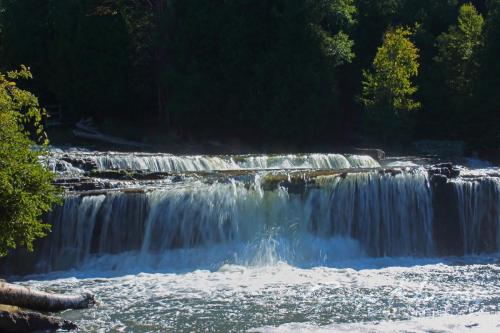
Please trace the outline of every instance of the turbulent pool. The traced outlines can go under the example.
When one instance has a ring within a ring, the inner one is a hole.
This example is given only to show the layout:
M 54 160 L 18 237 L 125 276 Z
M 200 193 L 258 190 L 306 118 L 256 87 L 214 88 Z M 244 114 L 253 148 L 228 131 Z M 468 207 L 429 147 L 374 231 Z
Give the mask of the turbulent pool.
M 53 150 L 50 157 L 42 161 L 59 173 L 58 183 L 66 189 L 64 204 L 57 208 L 46 218 L 53 226 L 51 235 L 38 243 L 36 255 L 17 252 L 1 264 L 0 270 L 14 281 L 40 289 L 61 292 L 89 291 L 97 295 L 100 305 L 94 309 L 63 312 L 62 317 L 75 321 L 83 332 L 253 332 L 400 331 L 407 332 L 500 330 L 500 187 L 499 170 L 494 168 L 445 164 L 434 165 L 426 159 L 389 159 L 380 163 L 367 156 L 327 154 L 278 155 L 201 156 Z

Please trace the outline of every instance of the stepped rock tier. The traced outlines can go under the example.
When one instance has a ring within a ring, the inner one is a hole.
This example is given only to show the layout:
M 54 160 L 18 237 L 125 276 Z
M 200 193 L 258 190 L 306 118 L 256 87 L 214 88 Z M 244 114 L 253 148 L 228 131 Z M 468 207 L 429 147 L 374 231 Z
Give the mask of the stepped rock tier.
M 198 267 L 213 268 L 225 263 L 245 265 L 284 261 L 299 266 L 324 265 L 341 260 L 369 257 L 428 257 L 490 253 L 498 251 L 500 246 L 500 178 L 496 168 L 470 169 L 446 163 L 430 166 L 404 161 L 378 162 L 367 156 L 328 154 L 211 156 L 177 156 L 166 154 L 95 152 L 75 150 L 52 150 L 49 157 L 41 161 L 58 173 L 57 183 L 66 188 L 64 202 L 45 218 L 53 226 L 50 235 L 36 244 L 37 252 L 29 255 L 20 250 L 6 260 L 16 260 L 17 265 L 2 265 L 0 270 L 9 274 L 40 273 L 72 269 L 120 269 L 145 266 L 165 270 Z

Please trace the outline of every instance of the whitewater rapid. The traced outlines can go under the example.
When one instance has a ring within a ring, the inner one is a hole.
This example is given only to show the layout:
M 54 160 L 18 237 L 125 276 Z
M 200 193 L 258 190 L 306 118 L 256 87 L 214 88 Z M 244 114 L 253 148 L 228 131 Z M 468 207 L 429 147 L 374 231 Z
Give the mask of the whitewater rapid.
M 318 267 L 301 268 L 281 262 L 255 266 L 222 265 L 212 270 L 204 269 L 170 272 L 154 271 L 140 273 L 134 270 L 109 272 L 95 271 L 56 273 L 22 282 L 31 287 L 62 292 L 91 292 L 98 296 L 100 304 L 97 308 L 80 311 L 68 311 L 61 314 L 64 318 L 77 321 L 81 332 L 324 332 L 332 331 L 371 332 L 372 327 L 381 331 L 414 332 L 429 320 L 439 327 L 454 321 L 461 323 L 464 316 L 478 312 L 490 315 L 471 320 L 465 320 L 465 324 L 479 324 L 475 331 L 484 332 L 498 321 L 500 308 L 500 267 L 495 257 L 472 257 L 468 258 L 431 259 L 393 258 L 344 261 L 344 267 Z M 448 332 L 466 330 L 462 325 L 460 330 L 448 328 Z M 428 318 L 444 317 L 443 321 Z
M 106 152 L 53 149 L 41 162 L 58 173 L 57 183 L 66 190 L 62 206 L 55 207 L 45 220 L 53 226 L 51 235 L 37 243 L 35 255 L 19 251 L 0 264 L 0 271 L 19 283 L 49 291 L 94 293 L 100 301 L 99 308 L 62 313 L 63 317 L 77 322 L 81 332 L 228 332 L 423 331 L 429 330 L 485 332 L 496 326 L 500 304 L 500 170 L 473 160 L 462 166 L 448 163 L 431 166 L 431 159 L 394 158 L 379 162 L 368 156 L 329 154 L 178 156 L 166 154 Z

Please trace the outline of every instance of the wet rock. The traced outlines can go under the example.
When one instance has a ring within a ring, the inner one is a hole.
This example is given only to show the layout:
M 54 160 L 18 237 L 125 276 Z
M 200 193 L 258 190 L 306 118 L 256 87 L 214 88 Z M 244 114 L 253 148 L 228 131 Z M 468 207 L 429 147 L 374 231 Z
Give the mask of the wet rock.
M 173 177 L 172 180 L 173 183 L 181 182 L 185 179 L 182 176 L 178 175 L 177 175 Z
M 452 183 L 448 182 L 448 176 L 437 174 L 431 177 L 433 209 L 433 231 L 438 253 L 443 256 L 452 255 L 463 254 L 463 240 L 460 225 L 457 221 L 459 221 L 459 209 L 458 209 L 459 202 L 457 197 L 454 193 L 454 188 Z
M 460 169 L 454 167 L 452 163 L 448 162 L 449 163 L 442 163 L 431 166 L 428 170 L 428 173 L 430 177 L 434 176 L 435 175 L 441 175 L 446 177 L 450 179 L 459 177 L 460 175 Z
M 450 162 L 446 162 L 444 163 L 440 163 L 433 166 L 434 167 L 438 168 L 442 168 L 451 169 L 453 166 L 454 165 Z
M 301 194 L 305 192 L 306 186 L 307 185 L 306 182 L 285 182 L 279 185 L 287 189 L 288 193 L 293 194 Z
M 402 174 L 402 170 L 400 169 L 390 169 L 390 172 L 392 176 L 396 176 L 397 175 Z
M 100 190 L 109 189 L 110 187 L 108 184 L 99 182 L 82 182 L 84 183 L 80 183 L 73 185 L 70 189 L 70 190 L 75 191 L 87 191 Z
M 439 174 L 435 174 L 430 177 L 430 182 L 433 187 L 437 187 L 442 186 L 446 184 L 448 180 L 448 177 L 444 175 Z
M 95 170 L 98 168 L 96 162 L 91 159 L 85 158 L 77 158 L 66 155 L 60 159 L 62 160 L 69 163 L 75 167 L 82 170 L 89 172 L 90 171 Z
M 380 175 L 391 174 L 392 176 L 396 176 L 397 175 L 402 174 L 403 171 L 401 169 L 397 168 L 391 168 L 387 169 L 382 169 L 378 171 Z
M 379 161 L 384 159 L 386 155 L 384 151 L 380 149 L 369 149 L 355 148 L 354 151 L 357 154 L 370 156 L 376 160 Z
M 59 178 L 54 180 L 54 184 L 63 186 L 66 184 L 72 184 L 81 182 L 85 180 L 86 180 L 86 178 L 80 177 L 76 178 Z
M 148 172 L 141 171 L 134 173 L 131 175 L 134 179 L 139 180 L 159 180 L 168 178 L 171 174 L 166 172 Z
M 58 161 L 55 165 L 55 171 L 58 172 L 62 172 L 66 171 L 66 167 L 63 163 L 59 162 Z
M 134 194 L 143 194 L 148 192 L 148 190 L 143 188 L 121 188 L 117 189 L 110 189 L 112 190 L 106 189 L 102 190 L 96 189 L 98 190 L 81 191 L 77 194 L 82 197 L 93 196 L 103 195 L 107 195 L 111 193 L 115 193 Z
M 126 181 L 129 180 L 159 180 L 168 178 L 172 174 L 165 172 L 151 172 L 143 171 L 121 170 L 107 170 L 103 171 L 93 171 L 88 173 L 88 176 L 95 178 L 103 179 L 122 180 Z
M 113 188 L 109 182 L 103 181 L 98 180 L 86 177 L 81 177 L 79 178 L 60 178 L 55 180 L 54 184 L 67 190 L 74 191 L 88 191 L 108 189 Z
M 32 332 L 64 330 L 68 331 L 77 329 L 77 325 L 70 321 L 60 319 L 55 317 L 49 316 L 34 312 L 28 311 L 22 311 L 17 308 L 1 306 L 0 309 L 0 331 L 7 333 L 25 333 Z
M 88 176 L 94 178 L 104 179 L 123 180 L 134 180 L 132 173 L 126 170 L 107 170 L 103 171 L 92 171 L 88 173 Z
M 287 188 L 288 193 L 299 194 L 304 193 L 307 188 L 315 187 L 315 175 L 311 174 L 306 175 L 302 173 L 291 174 L 281 173 L 277 174 L 267 175 L 262 179 L 261 185 L 263 190 L 268 191 L 273 191 L 280 187 Z

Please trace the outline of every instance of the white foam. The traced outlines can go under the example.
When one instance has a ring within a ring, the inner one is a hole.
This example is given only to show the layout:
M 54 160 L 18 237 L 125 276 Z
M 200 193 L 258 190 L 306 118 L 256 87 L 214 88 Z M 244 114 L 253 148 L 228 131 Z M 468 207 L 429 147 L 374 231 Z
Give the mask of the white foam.
M 419 165 L 413 162 L 409 161 L 396 161 L 394 162 L 388 163 L 388 164 L 384 166 L 390 168 L 411 167 L 418 167 Z
M 323 326 L 318 326 L 309 324 L 295 323 L 291 323 L 276 327 L 264 327 L 250 330 L 247 332 L 272 333 L 286 333 L 290 332 L 297 333 L 328 333 L 332 332 L 385 333 L 401 333 L 406 332 L 411 333 L 425 333 L 436 332 L 443 333 L 482 332 L 487 333 L 500 332 L 500 314 L 496 313 L 486 313 L 481 312 L 465 315 L 451 315 L 423 318 L 419 318 L 403 321 L 385 321 L 366 323 L 338 324 Z
M 168 331 L 175 332 L 213 332 L 246 331 L 253 327 L 264 327 L 253 332 L 382 332 L 424 332 L 439 328 L 445 332 L 461 331 L 467 325 L 477 332 L 495 332 L 498 316 L 487 314 L 500 312 L 500 267 L 484 258 L 448 259 L 441 263 L 436 260 L 382 258 L 375 260 L 357 260 L 362 269 L 325 267 L 300 268 L 280 262 L 261 266 L 250 266 L 223 264 L 216 268 L 162 273 L 158 272 L 141 273 L 123 271 L 114 275 L 90 270 L 74 273 L 66 272 L 58 277 L 54 273 L 40 278 L 56 280 L 27 281 L 22 283 L 37 289 L 72 293 L 88 291 L 96 295 L 101 303 L 98 308 L 63 312 L 63 318 L 75 321 L 83 331 L 113 331 L 118 325 L 128 332 L 142 331 L 146 326 L 148 332 Z M 470 317 L 466 314 L 476 312 L 485 314 Z M 388 264 L 394 266 L 381 268 Z
M 336 169 L 359 168 L 377 168 L 381 165 L 371 157 L 354 155 L 345 156 L 340 154 L 321 154 L 317 153 L 307 154 L 253 155 L 177 155 L 161 153 L 135 153 L 86 151 L 73 149 L 65 150 L 53 148 L 50 151 L 50 157 L 56 163 L 63 158 L 68 158 L 76 160 L 84 160 L 93 162 L 99 170 L 122 169 L 156 172 L 175 172 L 227 170 L 256 170 L 269 169 L 273 170 L 308 169 Z

